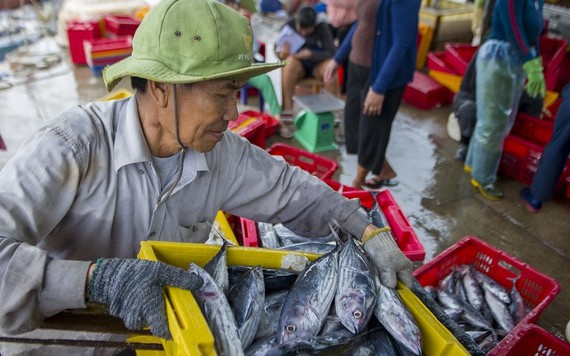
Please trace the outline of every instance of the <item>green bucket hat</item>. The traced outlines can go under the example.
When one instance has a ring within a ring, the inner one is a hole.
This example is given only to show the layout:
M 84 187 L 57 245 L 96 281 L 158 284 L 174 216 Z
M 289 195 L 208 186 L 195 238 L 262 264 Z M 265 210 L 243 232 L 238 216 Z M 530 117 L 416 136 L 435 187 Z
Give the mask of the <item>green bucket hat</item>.
M 123 77 L 134 76 L 164 83 L 190 83 L 216 79 L 226 79 L 245 80 L 283 66 L 283 63 L 253 63 L 253 33 L 248 19 L 229 7 L 215 0 L 162 0 L 149 11 L 140 24 L 133 38 L 133 48 L 131 56 L 105 68 L 102 73 L 107 90 L 111 91 Z

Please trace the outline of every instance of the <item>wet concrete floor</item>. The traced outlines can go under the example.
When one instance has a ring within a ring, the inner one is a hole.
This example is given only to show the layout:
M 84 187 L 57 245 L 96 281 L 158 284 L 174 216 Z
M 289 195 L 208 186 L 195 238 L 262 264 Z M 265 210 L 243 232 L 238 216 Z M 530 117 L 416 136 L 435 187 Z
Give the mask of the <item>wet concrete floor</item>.
M 398 175 L 399 185 L 389 189 L 418 235 L 426 251 L 425 263 L 466 236 L 476 236 L 539 271 L 558 281 L 562 286 L 561 292 L 546 309 L 539 320 L 539 325 L 561 335 L 570 317 L 570 299 L 568 269 L 570 265 L 570 245 L 567 241 L 570 236 L 570 201 L 561 194 L 545 205 L 540 213 L 535 215 L 527 212 L 518 197 L 522 184 L 510 178 L 500 178 L 499 187 L 505 191 L 505 199 L 496 203 L 485 199 L 470 186 L 468 177 L 461 165 L 453 159 L 456 143 L 448 137 L 446 129 L 449 106 L 426 111 L 419 110 L 404 103 L 395 120 L 388 152 L 388 158 Z M 0 170 L 26 139 L 47 119 L 52 118 L 67 107 L 103 97 L 106 93 L 101 78 L 95 78 L 87 67 L 72 67 L 65 57 L 64 62 L 49 69 L 28 73 L 28 77 L 20 76 L 13 87 L 0 90 L 0 133 L 8 149 L 0 152 Z M 356 157 L 345 153 L 341 144 L 335 149 L 321 154 L 339 161 L 340 167 L 333 178 L 344 184 L 350 184 L 356 171 Z M 268 146 L 277 141 L 283 141 L 292 145 L 298 145 L 294 139 L 284 140 L 274 136 L 267 139 Z M 4 67 L 6 63 L 0 63 L 0 73 Z

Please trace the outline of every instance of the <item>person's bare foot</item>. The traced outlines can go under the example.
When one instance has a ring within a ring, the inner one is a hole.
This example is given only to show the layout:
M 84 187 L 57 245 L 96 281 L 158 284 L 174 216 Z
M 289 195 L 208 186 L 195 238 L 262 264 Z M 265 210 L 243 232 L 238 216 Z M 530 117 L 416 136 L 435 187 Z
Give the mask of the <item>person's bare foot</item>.
M 357 180 L 354 180 L 351 185 L 352 188 L 361 189 L 365 182 L 363 181 L 361 182 Z

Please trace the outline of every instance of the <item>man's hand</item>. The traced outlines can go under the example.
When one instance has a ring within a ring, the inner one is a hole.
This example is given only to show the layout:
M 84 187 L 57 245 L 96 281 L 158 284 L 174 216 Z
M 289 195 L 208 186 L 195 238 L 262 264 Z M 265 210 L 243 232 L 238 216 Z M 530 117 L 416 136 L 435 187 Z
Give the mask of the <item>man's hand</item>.
M 380 115 L 381 113 L 384 99 L 384 95 L 376 93 L 370 88 L 365 99 L 363 110 L 364 114 L 369 116 L 373 116 Z
M 201 277 L 176 267 L 160 262 L 132 259 L 114 259 L 99 259 L 90 278 L 88 290 L 89 299 L 94 302 L 108 304 L 110 314 L 121 318 L 128 329 L 141 329 L 148 324 L 153 335 L 167 339 L 171 339 L 166 315 L 163 291 L 163 286 L 172 286 L 192 291 L 200 288 L 203 283 Z
M 397 276 L 407 287 L 412 288 L 412 274 L 413 264 L 401 251 L 390 233 L 389 226 L 381 229 L 377 229 L 367 233 L 370 229 L 366 228 L 364 237 L 362 241 L 364 249 L 369 257 L 379 270 L 381 282 L 386 286 L 390 288 L 395 288 L 397 283 Z

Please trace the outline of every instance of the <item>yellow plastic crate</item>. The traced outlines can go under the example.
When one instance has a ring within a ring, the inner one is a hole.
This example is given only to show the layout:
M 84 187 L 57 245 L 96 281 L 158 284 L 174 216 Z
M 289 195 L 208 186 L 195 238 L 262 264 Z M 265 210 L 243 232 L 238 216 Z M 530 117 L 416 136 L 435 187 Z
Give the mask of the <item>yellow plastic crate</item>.
M 129 97 L 133 95 L 133 92 L 127 89 L 121 88 L 118 89 L 110 93 L 99 99 L 99 101 L 103 101 L 118 100 L 123 99 Z
M 429 49 L 430 49 L 433 37 L 434 29 L 428 25 L 424 23 L 419 23 L 418 27 L 418 31 L 419 43 L 417 47 L 417 58 L 416 69 L 421 69 L 424 67 Z
M 433 78 L 438 82 L 449 89 L 454 93 L 456 93 L 459 91 L 461 83 L 463 77 L 459 75 L 456 75 L 435 70 L 429 70 L 429 75 Z
M 191 292 L 171 287 L 167 287 L 165 291 L 167 312 L 170 330 L 174 341 L 167 342 L 163 340 L 164 349 L 168 355 L 215 355 L 214 339 L 202 314 Z M 398 290 L 404 302 L 416 319 L 422 335 L 423 349 L 423 354 L 427 356 L 434 355 L 470 355 L 467 351 L 455 338 L 450 331 L 445 328 L 422 302 L 405 285 L 399 284 Z M 146 241 L 141 243 L 141 248 L 138 258 L 164 262 L 186 269 L 191 262 L 201 266 L 205 265 L 219 250 L 219 246 L 206 245 L 204 244 Z M 310 262 L 320 255 L 298 252 L 235 246 L 227 249 L 227 261 L 229 265 L 255 266 L 260 265 L 266 268 L 281 268 L 284 257 L 288 255 L 306 257 Z

